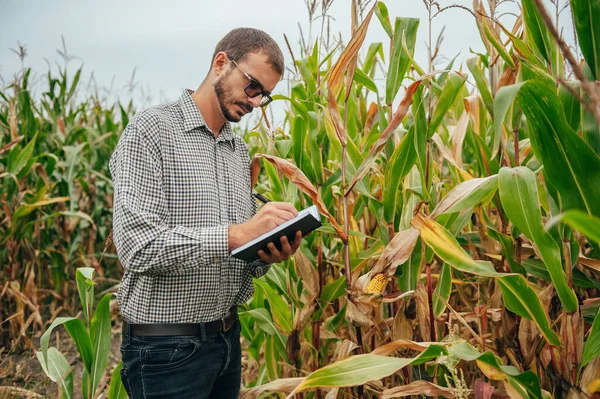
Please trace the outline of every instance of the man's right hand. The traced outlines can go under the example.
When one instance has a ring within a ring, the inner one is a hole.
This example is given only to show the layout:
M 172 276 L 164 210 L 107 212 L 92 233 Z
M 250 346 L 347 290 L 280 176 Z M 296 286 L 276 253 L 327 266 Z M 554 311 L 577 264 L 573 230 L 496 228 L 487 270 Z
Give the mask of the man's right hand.
M 229 247 L 230 252 L 239 247 L 269 231 L 275 228 L 281 224 L 297 216 L 298 212 L 292 204 L 285 202 L 268 202 L 259 210 L 255 216 L 246 222 L 241 224 L 229 225 L 228 235 Z

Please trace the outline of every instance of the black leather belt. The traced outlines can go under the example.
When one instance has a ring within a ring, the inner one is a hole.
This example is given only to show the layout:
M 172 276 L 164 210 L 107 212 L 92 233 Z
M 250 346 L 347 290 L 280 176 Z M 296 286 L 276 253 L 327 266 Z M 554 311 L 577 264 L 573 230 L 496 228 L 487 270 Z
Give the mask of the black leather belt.
M 220 319 L 204 323 L 170 323 L 148 324 L 130 324 L 125 321 L 123 323 L 123 331 L 126 332 L 128 328 L 131 336 L 202 336 L 202 325 L 204 325 L 204 333 L 226 332 L 234 325 L 237 319 L 237 309 L 232 309 L 226 316 Z

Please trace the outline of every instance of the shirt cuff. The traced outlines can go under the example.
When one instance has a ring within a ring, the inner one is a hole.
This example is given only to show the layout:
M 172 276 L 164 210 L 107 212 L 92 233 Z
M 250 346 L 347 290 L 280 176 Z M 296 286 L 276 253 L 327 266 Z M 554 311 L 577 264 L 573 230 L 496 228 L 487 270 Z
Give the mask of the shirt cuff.
M 250 263 L 249 265 L 251 273 L 252 276 L 258 278 L 262 276 L 267 273 L 270 268 L 271 264 L 268 264 L 258 260 L 255 261 Z
M 212 264 L 224 261 L 229 257 L 228 244 L 228 225 L 219 225 L 217 226 L 209 227 L 197 229 L 196 230 L 198 238 L 202 245 L 202 258 L 205 264 Z

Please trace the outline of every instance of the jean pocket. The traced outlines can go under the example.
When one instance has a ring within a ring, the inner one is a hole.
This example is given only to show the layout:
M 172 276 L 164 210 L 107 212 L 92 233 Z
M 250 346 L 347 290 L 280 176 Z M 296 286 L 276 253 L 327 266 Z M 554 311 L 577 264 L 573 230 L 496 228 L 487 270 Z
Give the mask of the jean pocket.
M 179 341 L 176 345 L 167 345 L 167 347 L 161 347 L 153 346 L 142 350 L 142 369 L 154 369 L 158 368 L 166 370 L 176 368 L 185 364 L 192 359 L 198 349 L 198 344 L 193 340 Z

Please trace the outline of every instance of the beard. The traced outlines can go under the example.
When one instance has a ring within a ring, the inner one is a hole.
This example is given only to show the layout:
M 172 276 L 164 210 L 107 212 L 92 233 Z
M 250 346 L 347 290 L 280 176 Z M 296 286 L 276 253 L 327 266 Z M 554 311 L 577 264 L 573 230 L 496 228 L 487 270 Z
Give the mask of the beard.
M 238 111 L 232 109 L 234 105 L 237 105 L 248 112 L 251 112 L 253 108 L 252 106 L 242 101 L 235 101 L 232 95 L 231 96 L 232 91 L 227 83 L 228 83 L 230 72 L 214 83 L 214 88 L 221 112 L 226 120 L 230 122 L 240 122 L 242 115 L 240 115 Z

